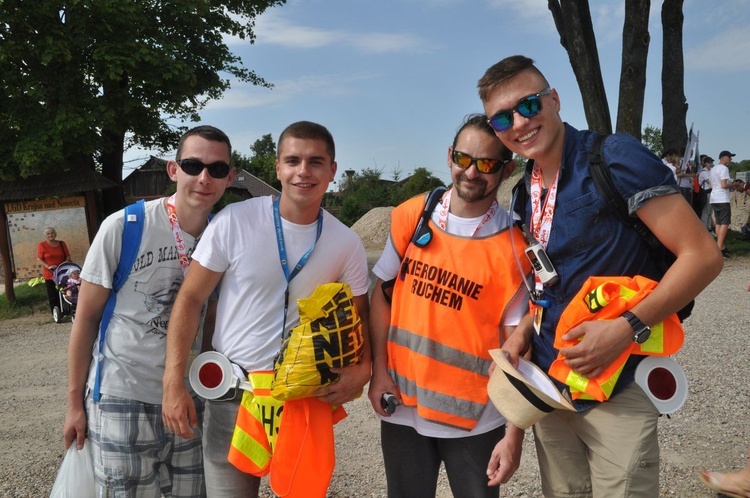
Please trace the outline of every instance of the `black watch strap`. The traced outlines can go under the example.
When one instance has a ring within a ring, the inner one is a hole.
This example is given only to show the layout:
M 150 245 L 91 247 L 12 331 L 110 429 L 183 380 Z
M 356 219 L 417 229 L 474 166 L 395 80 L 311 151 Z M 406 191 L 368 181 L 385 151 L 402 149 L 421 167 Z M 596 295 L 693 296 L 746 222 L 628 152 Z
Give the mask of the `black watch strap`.
M 633 330 L 634 335 L 633 338 L 634 342 L 641 344 L 649 338 L 650 334 L 650 328 L 641 321 L 635 314 L 630 311 L 625 311 L 620 315 L 627 320 Z

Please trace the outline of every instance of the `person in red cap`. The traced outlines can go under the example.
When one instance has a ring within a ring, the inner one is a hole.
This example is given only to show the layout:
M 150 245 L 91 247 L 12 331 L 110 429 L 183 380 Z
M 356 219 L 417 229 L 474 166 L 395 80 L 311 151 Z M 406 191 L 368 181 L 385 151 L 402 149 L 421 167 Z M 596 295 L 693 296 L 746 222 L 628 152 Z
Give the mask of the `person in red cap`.
M 712 168 L 710 172 L 710 177 L 712 188 L 710 200 L 714 213 L 716 226 L 715 230 L 717 243 L 725 259 L 729 257 L 729 252 L 725 245 L 725 241 L 729 226 L 731 222 L 731 208 L 729 196 L 731 178 L 729 174 L 728 165 L 735 154 L 725 150 L 719 154 L 719 164 Z

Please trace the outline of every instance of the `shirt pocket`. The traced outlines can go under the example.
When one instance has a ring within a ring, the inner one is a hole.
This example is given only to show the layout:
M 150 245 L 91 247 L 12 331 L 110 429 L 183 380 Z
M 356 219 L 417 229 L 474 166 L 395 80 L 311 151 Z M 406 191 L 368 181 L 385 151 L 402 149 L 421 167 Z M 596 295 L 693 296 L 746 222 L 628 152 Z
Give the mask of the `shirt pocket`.
M 562 209 L 563 219 L 563 228 L 566 235 L 567 245 L 574 251 L 580 251 L 599 244 L 611 243 L 611 239 L 613 235 L 611 224 L 611 217 L 606 213 L 605 202 L 594 190 L 558 207 Z

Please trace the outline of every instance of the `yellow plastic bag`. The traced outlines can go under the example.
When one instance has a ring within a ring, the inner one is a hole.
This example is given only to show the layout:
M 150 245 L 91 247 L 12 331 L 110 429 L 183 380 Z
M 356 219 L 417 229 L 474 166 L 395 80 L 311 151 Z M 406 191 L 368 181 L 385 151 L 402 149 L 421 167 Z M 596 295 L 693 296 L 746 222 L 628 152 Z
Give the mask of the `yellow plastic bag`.
M 364 341 L 361 319 L 354 304 L 350 287 L 345 283 L 330 283 L 318 286 L 308 298 L 298 300 L 300 323 L 283 342 L 280 353 L 275 360 L 274 369 L 274 379 L 271 390 L 272 396 L 277 399 L 286 400 L 297 399 L 311 396 L 316 390 L 337 380 L 339 375 L 331 372 L 331 368 L 357 364 L 361 359 Z

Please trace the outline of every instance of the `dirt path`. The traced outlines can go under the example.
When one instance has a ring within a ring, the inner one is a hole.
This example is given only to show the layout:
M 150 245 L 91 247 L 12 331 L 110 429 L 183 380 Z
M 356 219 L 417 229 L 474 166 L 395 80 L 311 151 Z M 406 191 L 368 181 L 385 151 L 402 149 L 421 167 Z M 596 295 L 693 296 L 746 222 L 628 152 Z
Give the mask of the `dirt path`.
M 661 497 L 713 497 L 697 480 L 696 470 L 738 468 L 746 463 L 750 434 L 750 398 L 748 386 L 750 375 L 750 343 L 747 338 L 750 319 L 749 294 L 743 289 L 750 276 L 750 260 L 729 260 L 719 278 L 698 298 L 695 313 L 686 323 L 687 341 L 676 357 L 685 370 L 690 383 L 690 394 L 686 405 L 670 419 L 660 419 L 660 439 L 662 451 Z M 2 416 L 0 427 L 0 497 L 39 497 L 48 495 L 64 451 L 61 439 L 61 429 L 64 417 L 66 384 L 66 351 L 71 323 L 53 324 L 47 314 L 0 322 L 0 412 Z M 336 426 L 337 465 L 328 497 L 385 497 L 385 481 L 379 443 L 379 425 L 366 396 L 347 405 L 349 417 Z M 521 467 L 510 483 L 500 490 L 503 497 L 540 497 L 532 435 L 528 430 Z M 439 489 L 439 498 L 453 496 L 443 479 Z

